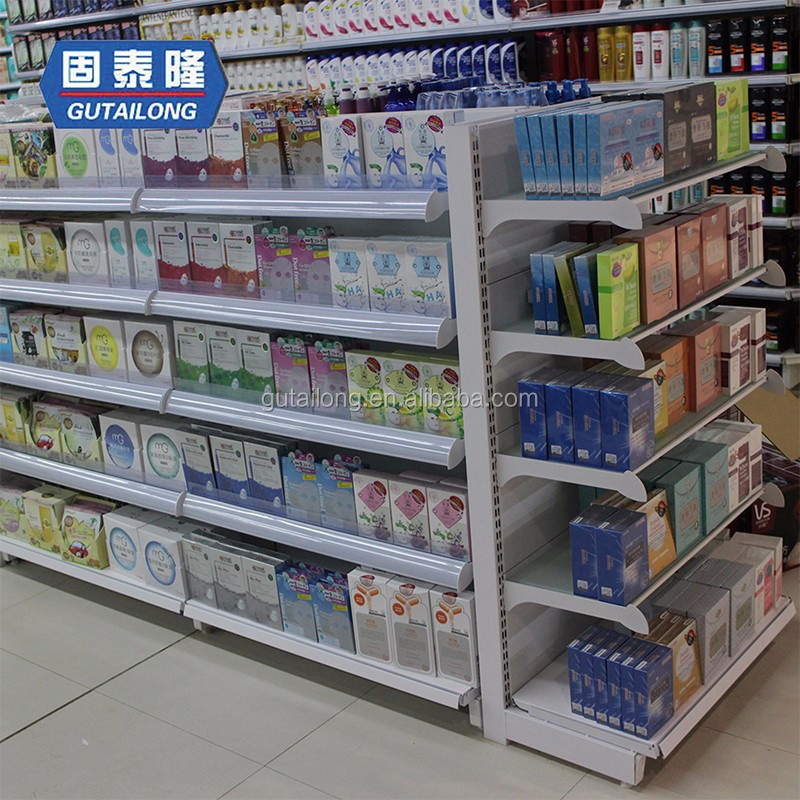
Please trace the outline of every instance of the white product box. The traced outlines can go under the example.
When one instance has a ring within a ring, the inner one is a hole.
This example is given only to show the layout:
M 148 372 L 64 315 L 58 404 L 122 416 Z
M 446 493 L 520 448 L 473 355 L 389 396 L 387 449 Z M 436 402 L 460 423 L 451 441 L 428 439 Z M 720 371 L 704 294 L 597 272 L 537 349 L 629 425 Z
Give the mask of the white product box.
M 353 474 L 353 482 L 357 525 L 359 535 L 381 541 L 392 541 L 390 498 L 389 489 L 390 474 L 368 470 L 356 470 Z
M 455 123 L 455 112 L 451 110 L 406 112 L 403 116 L 404 143 L 407 168 L 407 176 L 409 188 L 434 190 L 447 188 L 445 144 L 445 129 Z
M 140 425 L 149 421 L 150 416 L 140 411 L 122 408 L 99 415 L 104 468 L 107 473 L 139 481 L 145 479 L 142 459 L 142 442 Z
M 211 551 L 211 555 L 217 604 L 218 608 L 239 616 L 246 616 L 246 608 L 247 582 L 243 568 L 241 554 L 237 548 L 221 546 Z
M 101 186 L 121 186 L 121 168 L 119 159 L 117 134 L 114 129 L 104 128 L 94 129 L 97 164 L 99 176 L 99 182 Z
M 766 374 L 767 367 L 766 362 L 766 308 L 743 307 L 719 305 L 714 307 L 714 313 L 726 313 L 732 311 L 740 312 L 745 311 L 751 315 L 750 339 L 751 351 L 750 349 L 751 381 L 761 380 Z
M 761 425 L 744 422 L 737 422 L 725 420 L 715 420 L 708 426 L 712 429 L 735 432 L 747 437 L 749 469 L 749 491 L 752 492 L 762 486 L 763 476 L 763 442 Z
M 159 421 L 158 422 L 141 424 L 140 429 L 142 444 L 142 459 L 146 483 L 181 492 L 187 489 L 182 466 L 181 442 L 178 427 L 181 421 Z
M 128 377 L 131 382 L 152 384 L 171 388 L 175 372 L 172 345 L 171 323 L 167 321 L 161 322 L 147 320 L 125 319 L 124 323 Z
M 208 137 L 210 161 L 211 186 L 246 186 L 244 147 L 242 136 L 241 111 L 232 110 L 220 113 L 208 131 Z
M 380 357 L 381 371 L 381 384 L 384 394 L 385 422 L 388 427 L 417 431 L 422 431 L 424 426 L 423 417 L 421 365 L 412 355 L 398 353 Z
M 247 462 L 242 440 L 226 436 L 219 436 L 209 435 L 208 440 L 213 466 L 220 498 L 224 501 L 240 504 L 246 504 L 249 498 Z
M 361 310 L 369 310 L 369 287 L 367 273 L 367 255 L 366 248 L 367 240 L 338 237 L 331 237 L 328 241 L 330 255 L 331 281 L 334 307 Z
M 709 684 L 729 662 L 730 593 L 722 588 L 689 583 L 690 588 L 682 593 L 678 601 L 680 609 L 677 613 L 695 619 L 698 631 L 703 684 Z
M 216 593 L 212 558 L 214 550 L 218 544 L 216 540 L 196 531 L 182 535 L 181 550 L 185 574 L 188 597 L 210 606 L 217 607 Z
M 403 265 L 408 302 L 408 312 L 421 316 L 450 319 L 455 317 L 451 243 L 449 239 L 431 239 L 408 241 L 406 248 L 406 256 Z
M 214 467 L 212 462 L 207 433 L 184 424 L 176 434 L 176 439 L 181 453 L 182 465 L 186 487 L 189 493 L 216 499 L 218 495 L 216 485 Z
M 755 569 L 754 598 L 754 625 L 757 633 L 766 626 L 773 608 L 774 596 L 774 562 L 773 549 L 761 548 L 728 541 L 723 543 L 713 551 L 713 557 L 750 565 Z
M 105 228 L 103 222 L 79 222 L 65 221 L 64 226 L 69 280 L 71 284 L 109 285 L 110 281 L 109 262 L 107 253 Z
M 431 548 L 429 519 L 427 510 L 426 485 L 418 479 L 397 476 L 391 478 L 389 482 L 392 529 L 394 542 L 398 545 L 428 552 Z
M 721 371 L 722 393 L 726 395 L 732 395 L 739 391 L 751 381 L 751 354 L 750 331 L 752 321 L 750 313 L 744 309 L 740 311 L 727 311 L 713 318 L 720 325 L 721 339 Z
M 127 381 L 127 368 L 124 323 L 122 318 L 115 316 L 101 317 L 85 316 L 83 319 L 85 332 L 89 367 L 89 374 L 94 376 Z
M 229 287 L 229 293 L 254 298 L 259 298 L 258 267 L 255 246 L 256 233 L 262 226 L 238 222 L 232 223 L 219 223 L 219 230 L 224 268 L 223 283 Z
M 263 508 L 280 512 L 284 506 L 284 496 L 280 465 L 280 458 L 286 451 L 275 444 L 263 441 L 253 442 L 245 440 L 243 443 L 246 462 L 250 493 L 254 507 Z
M 386 584 L 390 599 L 392 637 L 396 664 L 401 668 L 430 675 L 436 672 L 433 643 L 430 600 L 430 590 L 434 588 L 433 584 L 422 582 L 414 582 L 396 576 Z
M 732 537 L 731 541 L 740 544 L 770 549 L 773 553 L 774 579 L 773 604 L 776 608 L 782 594 L 783 558 L 783 541 L 782 537 L 740 532 L 735 532 Z
M 460 681 L 470 686 L 476 686 L 478 682 L 475 607 L 474 593 L 469 591 L 458 593 L 437 585 L 430 592 L 438 675 Z
M 117 131 L 118 137 L 118 150 L 121 173 L 121 181 L 123 186 L 140 187 L 144 185 L 144 174 L 142 162 L 142 146 L 140 130 L 134 129 L 120 129 Z
M 699 440 L 723 443 L 728 446 L 729 504 L 729 509 L 736 509 L 749 495 L 751 491 L 750 478 L 750 460 L 747 434 L 738 431 L 717 429 L 709 425 L 695 433 L 694 437 Z
M 348 573 L 348 583 L 350 592 L 354 632 L 357 652 L 364 657 L 374 659 L 388 664 L 393 662 L 393 644 L 389 626 L 390 607 L 389 582 L 394 577 L 386 573 L 358 568 Z
M 361 132 L 361 118 L 357 115 L 337 115 L 322 118 L 320 124 L 323 160 L 323 173 L 326 186 L 333 188 L 363 188 L 364 170 L 364 162 Z
M 141 527 L 154 522 L 162 516 L 157 512 L 127 505 L 108 513 L 103 516 L 109 560 L 109 569 L 140 581 L 145 582 L 145 568 L 138 532 Z
M 157 248 L 153 220 L 143 219 L 132 217 L 129 223 L 130 227 L 136 282 L 136 287 L 140 289 L 157 289 L 159 285 L 159 274 L 157 258 Z
M 448 479 L 426 488 L 427 501 L 431 540 L 431 552 L 465 561 L 471 561 L 471 552 L 468 507 L 468 498 L 466 482 L 458 479 Z
M 130 229 L 127 220 L 121 218 L 104 220 L 105 243 L 108 262 L 110 282 L 112 286 L 121 287 L 132 287 L 136 285 L 132 243 Z
M 365 171 L 368 186 L 372 188 L 405 189 L 408 183 L 406 168 L 405 147 L 402 123 L 402 117 L 396 113 L 373 113 L 362 116 L 361 121 Z
M 235 389 L 239 389 L 242 367 L 242 355 L 238 340 L 238 329 L 217 326 L 210 324 L 206 327 L 207 334 L 210 375 L 212 384 L 231 387 Z
M 145 584 L 183 599 L 187 598 L 185 581 L 180 549 L 182 533 L 196 526 L 192 523 L 161 517 L 158 521 L 141 527 L 138 532 L 145 569 Z
M 258 623 L 277 630 L 283 630 L 283 624 L 281 615 L 277 582 L 276 568 L 284 564 L 285 560 L 278 555 L 255 551 L 242 551 L 242 566 L 245 577 L 247 592 L 245 600 L 246 606 L 246 616 Z
M 84 375 L 89 374 L 85 332 L 82 317 L 67 313 L 49 313 L 44 315 L 44 322 L 47 335 L 46 344 L 50 368 L 59 371 Z
M 185 222 L 173 220 L 162 221 L 158 220 L 153 223 L 153 230 L 155 237 L 158 269 L 159 288 L 176 291 L 188 291 L 190 278 L 189 252 Z
M 367 272 L 371 311 L 402 314 L 408 312 L 410 299 L 406 282 L 407 269 L 403 266 L 406 256 L 406 242 L 401 240 L 383 239 L 369 240 L 366 247 L 367 257 Z
M 190 384 L 207 384 L 209 380 L 209 363 L 206 328 L 203 323 L 192 321 L 175 320 L 172 325 L 173 329 L 177 385 Z
M 64 188 L 71 186 L 97 186 L 99 179 L 94 135 L 92 129 L 70 129 L 54 128 L 57 166 L 59 185 Z M 12 167 L 14 159 L 12 157 L 11 161 Z

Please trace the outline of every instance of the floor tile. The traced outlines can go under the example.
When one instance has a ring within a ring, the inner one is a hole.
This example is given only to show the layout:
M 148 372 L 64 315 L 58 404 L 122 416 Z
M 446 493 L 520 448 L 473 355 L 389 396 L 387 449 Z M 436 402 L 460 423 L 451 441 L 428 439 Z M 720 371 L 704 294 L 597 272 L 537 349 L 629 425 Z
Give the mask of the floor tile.
M 361 679 L 223 632 L 215 632 L 187 638 L 103 686 L 100 692 L 243 755 L 265 764 L 368 691 L 373 685 Z
M 225 794 L 223 800 L 328 800 L 332 796 L 289 777 L 283 775 L 269 768 L 265 767 Z
M 681 800 L 681 795 L 659 787 L 648 786 L 631 788 L 624 787 L 617 781 L 592 774 L 587 774 L 564 796 L 563 800 L 633 800 L 640 797 L 650 800 Z M 697 800 L 701 800 L 699 794 Z
M 359 798 L 415 798 L 491 798 L 497 800 L 508 798 L 560 798 L 582 777 L 583 771 L 547 759 L 532 752 L 512 746 L 506 747 L 483 740 L 478 731 L 470 726 L 466 714 L 439 706 L 381 687 L 377 687 L 271 763 L 272 768 L 340 797 L 355 800 Z
M 216 799 L 251 775 L 258 767 L 253 762 L 108 698 L 91 693 L 6 741 L 0 745 L 0 795 L 6 800 L 22 800 L 26 798 L 69 800 L 112 799 L 186 798 L 190 800 Z
M 95 586 L 71 579 L 55 588 L 49 589 L 0 612 L 0 647 L 88 687 L 93 687 L 173 643 L 193 630 L 191 622 L 177 615 Z
M 0 740 L 5 738 L 57 709 L 87 691 L 85 687 L 8 652 L 0 649 Z
M 0 611 L 27 599 L 67 580 L 67 577 L 62 574 L 28 562 L 18 561 L 0 568 Z

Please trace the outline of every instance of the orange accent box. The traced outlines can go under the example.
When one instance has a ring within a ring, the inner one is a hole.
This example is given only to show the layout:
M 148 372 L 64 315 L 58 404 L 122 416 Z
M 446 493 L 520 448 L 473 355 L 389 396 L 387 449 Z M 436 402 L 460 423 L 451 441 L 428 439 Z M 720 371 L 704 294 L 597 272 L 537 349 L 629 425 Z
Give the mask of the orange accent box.
M 653 335 L 646 338 L 639 343 L 645 359 L 664 360 L 667 386 L 668 425 L 673 425 L 688 412 L 689 358 L 688 352 L 689 346 L 688 341 L 678 337 L 663 335 Z
M 728 253 L 728 211 L 727 206 L 720 203 L 703 203 L 695 208 L 686 210 L 684 215 L 694 215 L 699 217 L 701 225 L 702 251 L 702 269 L 704 289 L 707 292 L 729 280 L 730 275 Z
M 677 254 L 678 288 L 678 307 L 683 308 L 690 304 L 703 295 L 705 290 L 702 266 L 702 243 L 701 224 L 698 218 L 692 215 L 682 215 L 668 223 L 675 226 Z
M 721 393 L 721 332 L 719 324 L 714 321 L 686 320 L 668 330 L 667 335 L 671 337 L 682 337 L 687 340 L 689 361 L 688 401 L 689 411 L 699 411 L 711 404 Z

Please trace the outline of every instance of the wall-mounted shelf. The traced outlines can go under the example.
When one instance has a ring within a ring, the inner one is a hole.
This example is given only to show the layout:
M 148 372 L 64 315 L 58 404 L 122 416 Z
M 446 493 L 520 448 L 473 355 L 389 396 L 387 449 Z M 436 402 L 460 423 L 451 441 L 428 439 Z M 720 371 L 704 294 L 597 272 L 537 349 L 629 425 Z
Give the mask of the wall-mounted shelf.
M 788 229 L 795 229 L 800 228 L 800 214 L 792 217 L 763 217 L 763 225 L 765 228 Z
M 104 312 L 130 313 L 143 315 L 148 313 L 148 302 L 153 292 L 149 290 L 139 290 L 130 288 L 41 282 L 22 280 L 5 279 L 0 281 L 0 294 L 5 300 L 25 303 L 42 304 L 100 310 Z
M 752 285 L 748 284 L 743 286 L 730 289 L 727 293 L 728 296 L 761 300 L 771 300 L 776 301 L 800 299 L 800 287 L 776 287 L 758 284 Z
M 59 189 L 55 188 L 36 189 L 16 188 L 6 186 L 0 198 L 0 211 L 18 211 L 36 213 L 47 211 L 92 213 L 113 212 L 131 212 L 137 189 L 104 187 Z
M 600 93 L 616 91 L 631 91 L 652 88 L 662 88 L 685 83 L 689 80 L 696 81 L 732 80 L 739 78 L 747 79 L 750 86 L 756 87 L 790 85 L 797 83 L 800 79 L 800 74 L 772 72 L 761 72 L 759 73 L 745 73 L 725 75 L 709 75 L 698 78 L 653 79 L 633 81 L 607 82 L 594 82 L 590 84 L 593 92 Z M 683 9 L 697 8 L 697 6 L 684 6 Z M 669 11 L 676 7 L 668 7 Z M 702 4 L 703 8 L 707 4 Z

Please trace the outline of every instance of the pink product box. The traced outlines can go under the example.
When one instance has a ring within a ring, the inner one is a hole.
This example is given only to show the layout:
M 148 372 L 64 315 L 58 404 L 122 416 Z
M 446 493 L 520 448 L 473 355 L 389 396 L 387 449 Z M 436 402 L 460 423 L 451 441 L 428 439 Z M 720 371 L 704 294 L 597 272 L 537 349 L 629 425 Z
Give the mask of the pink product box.
M 260 288 L 261 300 L 295 303 L 294 275 L 288 229 L 284 227 L 272 227 L 264 226 L 255 236 L 256 255 Z
M 278 337 L 271 345 L 273 368 L 276 390 L 277 394 L 291 395 L 294 399 L 293 405 L 297 403 L 299 397 L 304 396 L 306 407 L 310 407 L 310 399 L 311 388 L 308 358 L 305 341 L 299 337 Z
M 344 344 L 339 340 L 325 340 L 320 339 L 306 345 L 311 389 L 315 396 L 314 405 L 319 412 L 335 416 L 349 417 L 347 373 Z
M 328 244 L 327 240 L 330 232 L 323 228 L 300 229 L 289 237 L 296 302 L 301 304 L 329 306 L 333 305 Z

